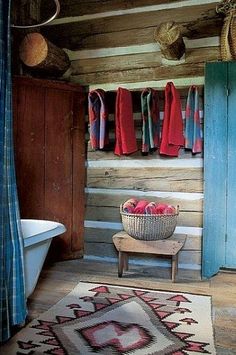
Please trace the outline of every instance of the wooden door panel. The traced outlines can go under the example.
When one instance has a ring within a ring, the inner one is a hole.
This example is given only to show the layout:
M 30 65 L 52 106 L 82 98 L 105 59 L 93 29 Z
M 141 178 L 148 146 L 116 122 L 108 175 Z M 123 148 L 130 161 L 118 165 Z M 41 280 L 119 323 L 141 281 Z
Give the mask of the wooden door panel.
M 228 126 L 228 159 L 227 190 L 227 219 L 226 242 L 225 263 L 225 267 L 236 268 L 236 218 L 235 214 L 236 198 L 236 152 L 235 146 L 236 138 L 236 84 L 236 66 L 234 62 L 228 64 Z
M 44 80 L 25 77 L 15 77 L 13 90 L 14 120 L 14 134 L 16 169 L 21 214 L 22 218 L 30 218 L 54 220 L 65 224 L 67 231 L 64 235 L 54 239 L 49 257 L 59 260 L 81 257 L 83 253 L 84 209 L 85 152 L 84 137 L 85 132 L 83 102 L 81 101 L 84 95 L 80 86 L 73 84 L 50 80 Z
M 44 180 L 45 182 L 44 170 L 44 92 L 43 88 L 37 87 L 30 85 L 21 85 L 20 81 L 15 80 L 13 87 L 13 94 L 14 134 L 14 142 L 16 169 L 17 183 L 21 217 L 24 218 L 36 218 L 41 219 L 45 218 L 44 199 Z
M 67 227 L 67 232 L 54 240 L 54 245 L 53 252 L 55 249 L 57 256 L 63 259 L 69 256 L 71 252 L 72 212 L 73 191 L 72 187 L 73 182 L 72 157 L 72 146 L 71 133 L 73 109 L 73 97 L 69 91 L 53 89 L 46 89 L 45 102 L 45 163 L 45 214 L 48 219 L 57 221 L 62 223 Z
M 203 259 L 202 272 L 204 277 L 209 277 L 217 273 L 220 267 L 224 266 L 225 258 L 225 243 L 226 221 L 226 203 L 227 183 L 226 179 L 227 175 L 227 98 L 226 94 L 227 84 L 227 63 L 209 63 L 206 65 L 205 88 L 205 110 L 204 133 L 204 209 L 203 232 Z
M 84 110 L 84 106 L 85 94 L 81 93 L 74 93 L 73 118 L 73 126 L 71 132 L 72 136 L 73 154 L 73 204 L 72 208 L 73 214 L 73 218 L 71 240 L 71 246 L 72 252 L 76 255 L 80 256 L 83 254 L 84 244 L 84 229 L 85 207 L 85 195 L 84 191 L 85 185 L 85 129 Z

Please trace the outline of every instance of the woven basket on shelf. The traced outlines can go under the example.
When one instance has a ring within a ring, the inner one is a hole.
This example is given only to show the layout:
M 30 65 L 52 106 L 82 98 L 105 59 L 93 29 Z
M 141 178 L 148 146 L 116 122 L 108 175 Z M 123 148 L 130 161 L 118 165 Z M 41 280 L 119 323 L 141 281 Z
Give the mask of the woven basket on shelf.
M 120 205 L 120 212 L 122 220 L 124 231 L 128 234 L 136 239 L 147 240 L 156 240 L 165 239 L 169 237 L 173 234 L 176 227 L 178 214 L 179 214 L 179 205 L 176 209 L 176 213 L 172 215 L 158 214 L 149 215 L 143 214 L 137 214 L 127 213 L 123 211 L 123 205 Z

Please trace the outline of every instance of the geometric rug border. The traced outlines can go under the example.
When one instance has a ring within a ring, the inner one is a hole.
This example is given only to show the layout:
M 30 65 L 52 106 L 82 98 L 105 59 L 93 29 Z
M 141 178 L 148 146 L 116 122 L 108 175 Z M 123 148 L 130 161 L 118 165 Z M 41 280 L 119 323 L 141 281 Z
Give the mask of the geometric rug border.
M 136 289 L 141 289 L 147 291 L 151 291 L 164 292 L 173 293 L 180 292 L 178 293 L 188 294 L 192 295 L 209 297 L 212 301 L 212 294 L 196 293 L 188 291 L 184 291 L 176 290 L 175 291 L 167 289 L 148 288 L 139 287 L 135 286 L 131 286 L 126 284 L 119 285 L 121 284 L 116 284 L 104 282 L 94 281 L 88 281 L 81 279 L 78 283 L 97 284 L 102 284 L 108 286 L 120 287 Z M 179 283 L 175 283 L 176 287 L 178 284 Z
M 214 331 L 212 313 L 212 296 L 204 294 L 174 290 L 138 287 L 122 284 L 116 284 L 81 280 L 70 292 L 54 305 L 31 322 L 11 339 L 2 349 L 4 355 L 20 354 L 25 355 L 49 354 L 72 355 L 78 354 L 89 355 L 93 353 L 104 354 L 115 354 L 144 355 L 156 354 L 161 355 L 169 354 L 180 355 L 210 354 L 215 355 Z

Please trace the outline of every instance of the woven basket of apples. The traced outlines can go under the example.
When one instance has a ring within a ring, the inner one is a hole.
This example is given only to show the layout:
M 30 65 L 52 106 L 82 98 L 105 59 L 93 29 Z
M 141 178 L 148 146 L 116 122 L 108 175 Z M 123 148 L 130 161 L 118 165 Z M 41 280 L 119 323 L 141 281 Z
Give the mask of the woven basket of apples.
M 179 206 L 174 206 L 167 204 L 154 202 L 150 202 L 146 200 L 139 200 L 132 198 L 120 205 L 120 211 L 123 227 L 127 234 L 131 236 L 136 239 L 147 240 L 158 240 L 165 239 L 169 237 L 173 234 L 177 224 L 177 218 L 179 214 Z

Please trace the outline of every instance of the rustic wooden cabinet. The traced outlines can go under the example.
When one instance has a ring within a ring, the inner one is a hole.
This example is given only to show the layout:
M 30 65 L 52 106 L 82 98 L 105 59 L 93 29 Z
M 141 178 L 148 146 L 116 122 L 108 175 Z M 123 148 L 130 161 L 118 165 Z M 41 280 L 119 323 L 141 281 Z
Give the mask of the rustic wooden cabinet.
M 51 248 L 50 255 L 57 260 L 73 259 L 83 256 L 83 241 L 85 201 L 84 196 L 85 164 L 84 123 L 84 95 L 82 87 L 77 85 L 63 82 L 20 77 L 15 77 L 13 83 L 14 141 L 17 179 L 21 218 L 29 218 L 55 220 L 65 224 L 67 232 L 60 237 L 54 238 Z

